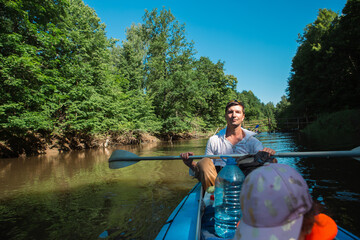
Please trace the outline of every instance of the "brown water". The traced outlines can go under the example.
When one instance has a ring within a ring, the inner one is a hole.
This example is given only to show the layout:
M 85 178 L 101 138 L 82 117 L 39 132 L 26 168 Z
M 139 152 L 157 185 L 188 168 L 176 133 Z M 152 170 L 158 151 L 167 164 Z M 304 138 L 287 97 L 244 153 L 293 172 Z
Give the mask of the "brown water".
M 16 159 L 0 159 L 0 239 L 96 239 L 106 228 L 118 239 L 154 239 L 165 221 L 175 207 L 193 186 L 196 181 L 189 177 L 187 167 L 180 161 L 142 161 L 126 168 L 114 170 L 109 169 L 107 161 L 114 149 L 100 149 Z M 290 159 L 278 159 L 296 168 L 307 180 L 313 197 L 325 206 L 325 210 L 329 211 L 338 224 L 348 230 L 359 235 L 360 215 L 360 195 L 359 182 L 360 162 L 352 159 Z M 116 148 L 130 151 L 140 156 L 178 155 L 182 152 L 191 151 L 198 155 L 203 155 L 207 139 L 199 139 L 172 143 L 161 143 L 153 145 L 123 146 Z M 262 133 L 257 136 L 265 145 L 281 152 L 298 151 L 306 149 L 305 144 L 300 145 L 297 136 L 289 134 L 270 134 Z

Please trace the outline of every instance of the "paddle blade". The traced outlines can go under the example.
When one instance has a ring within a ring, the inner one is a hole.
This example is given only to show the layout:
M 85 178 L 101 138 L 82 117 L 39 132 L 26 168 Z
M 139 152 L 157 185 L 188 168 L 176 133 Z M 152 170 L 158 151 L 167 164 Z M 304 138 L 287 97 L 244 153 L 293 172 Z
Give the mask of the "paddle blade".
M 360 146 L 357 147 L 351 150 L 353 152 L 358 152 L 360 156 Z M 359 161 L 360 161 L 360 157 L 352 157 L 355 159 Z
M 135 154 L 124 150 L 115 150 L 109 159 L 109 167 L 110 169 L 114 169 L 123 168 L 129 166 L 138 162 L 139 161 L 139 157 Z

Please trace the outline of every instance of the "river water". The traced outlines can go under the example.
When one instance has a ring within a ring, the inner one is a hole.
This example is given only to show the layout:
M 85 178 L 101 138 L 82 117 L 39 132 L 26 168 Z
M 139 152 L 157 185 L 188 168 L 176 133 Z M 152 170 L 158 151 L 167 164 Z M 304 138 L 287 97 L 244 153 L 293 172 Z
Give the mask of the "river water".
M 121 149 L 130 151 L 140 156 L 178 155 L 182 152 L 191 151 L 198 155 L 203 155 L 207 139 L 194 140 L 130 146 L 56 154 L 51 154 L 35 157 L 8 159 L 0 159 L 0 239 L 96 239 L 104 230 L 108 230 L 114 237 L 109 239 L 154 239 L 169 215 L 196 182 L 189 176 L 187 167 L 180 160 L 164 161 L 143 161 L 125 168 L 113 170 L 108 168 L 108 159 L 114 149 Z M 322 204 L 324 209 L 339 225 L 360 237 L 360 190 L 359 186 L 360 162 L 349 158 L 282 158 L 277 161 L 294 166 L 307 180 L 313 198 Z M 287 133 L 262 133 L 257 135 L 266 147 L 272 148 L 279 152 L 321 150 L 323 149 L 312 149 L 296 135 Z

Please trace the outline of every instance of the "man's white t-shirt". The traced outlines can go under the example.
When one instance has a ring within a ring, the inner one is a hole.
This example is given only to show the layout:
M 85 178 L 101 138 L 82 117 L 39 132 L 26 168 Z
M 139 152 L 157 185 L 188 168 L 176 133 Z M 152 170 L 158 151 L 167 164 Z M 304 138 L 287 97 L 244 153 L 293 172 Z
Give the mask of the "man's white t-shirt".
M 215 135 L 214 135 L 208 140 L 205 152 L 205 155 L 215 155 L 238 154 L 255 154 L 260 151 L 264 148 L 262 144 L 258 139 L 254 137 L 255 133 L 242 128 L 243 132 L 245 133 L 245 137 L 241 141 L 234 145 L 233 145 L 225 138 L 226 132 L 226 128 L 221 130 Z M 221 159 L 213 159 L 214 165 L 217 166 L 221 166 L 223 167 L 227 164 Z

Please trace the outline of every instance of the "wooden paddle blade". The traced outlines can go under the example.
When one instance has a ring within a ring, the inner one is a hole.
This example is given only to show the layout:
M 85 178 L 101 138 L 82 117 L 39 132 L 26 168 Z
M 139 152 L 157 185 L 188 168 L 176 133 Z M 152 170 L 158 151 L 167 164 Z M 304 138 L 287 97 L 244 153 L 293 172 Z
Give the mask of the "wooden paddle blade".
M 124 150 L 115 150 L 109 159 L 109 167 L 110 169 L 114 169 L 123 168 L 129 166 L 138 162 L 139 161 L 139 157 L 135 154 Z

